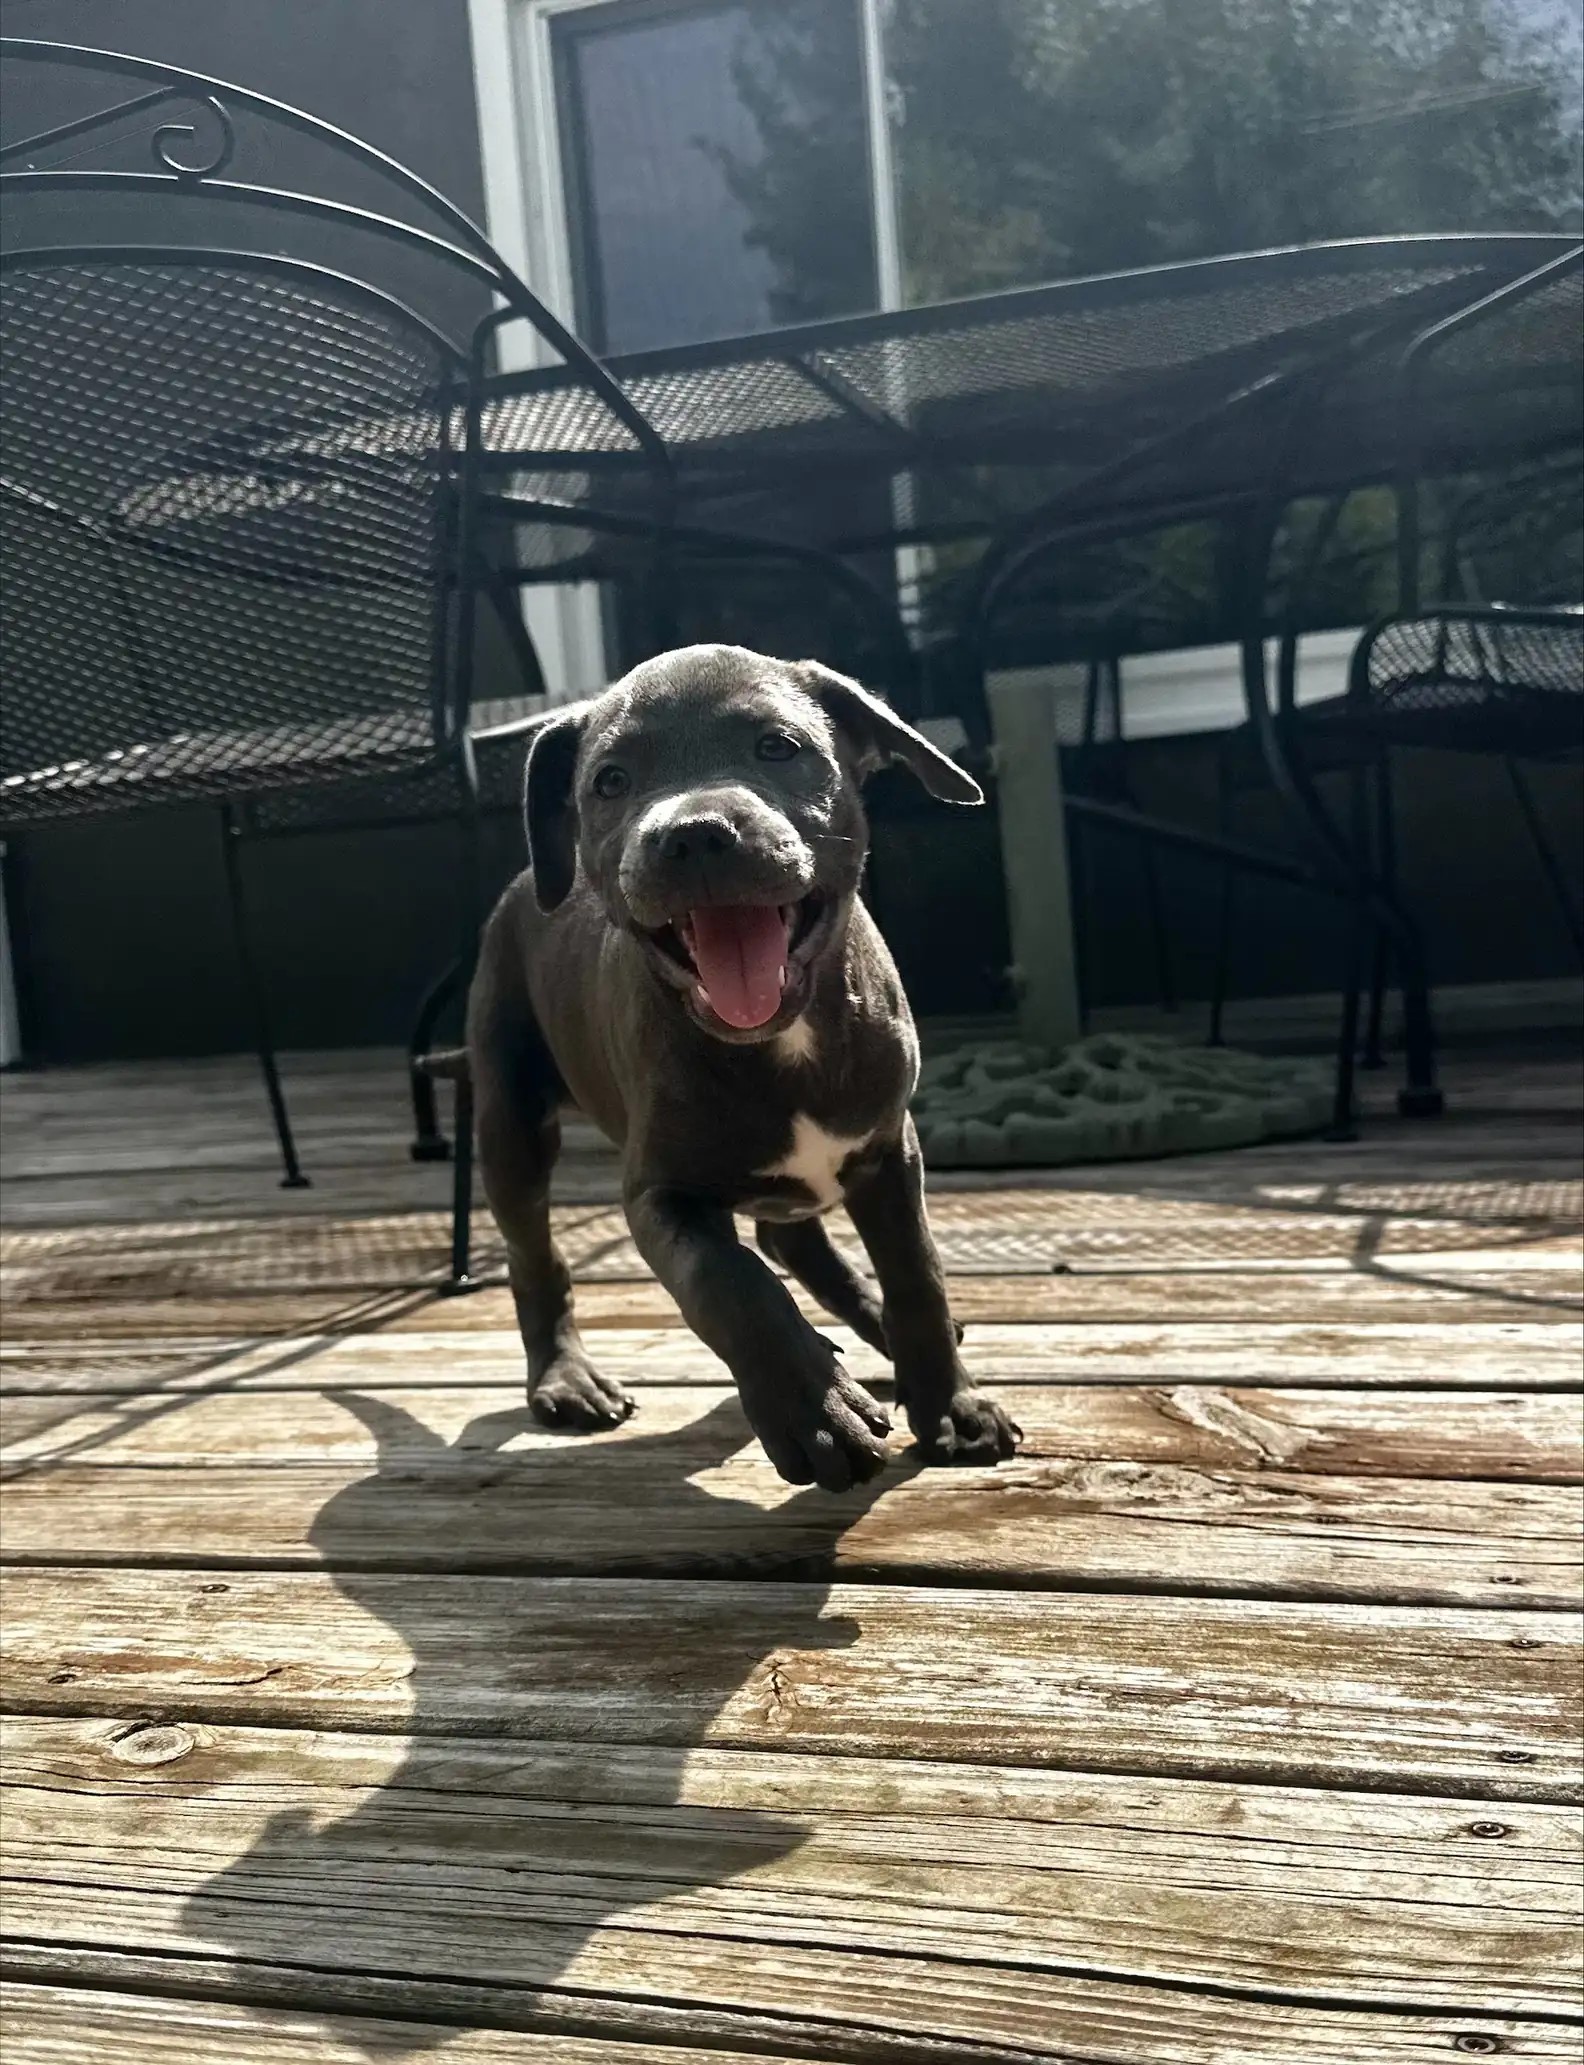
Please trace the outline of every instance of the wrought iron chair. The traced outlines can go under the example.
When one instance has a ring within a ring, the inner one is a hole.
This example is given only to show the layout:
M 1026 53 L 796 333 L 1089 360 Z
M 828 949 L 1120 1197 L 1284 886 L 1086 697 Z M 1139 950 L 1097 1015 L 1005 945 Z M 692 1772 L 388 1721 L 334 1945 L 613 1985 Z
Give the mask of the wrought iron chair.
M 653 536 L 665 527 L 670 462 L 664 445 L 618 384 L 512 273 L 466 216 L 400 164 L 316 118 L 238 87 L 142 58 L 0 38 L 0 63 L 133 80 L 133 95 L 78 112 L 0 150 L 10 249 L 0 261 L 7 404 L 0 421 L 0 527 L 4 550 L 6 690 L 0 727 L 0 826 L 10 833 L 60 818 L 182 801 L 216 803 L 239 954 L 287 1186 L 303 1185 L 247 927 L 239 849 L 246 835 L 294 828 L 264 808 L 316 789 L 439 783 L 462 829 L 460 967 L 470 968 L 479 926 L 479 770 L 470 728 L 479 597 L 501 608 L 530 693 L 543 687 L 514 599 L 480 558 L 477 523 L 482 384 L 499 329 L 521 320 L 577 375 L 583 435 L 634 458 L 653 482 Z M 380 209 L 228 175 L 238 148 L 250 144 L 273 166 L 284 137 L 301 140 L 379 196 Z M 78 226 L 87 195 L 157 222 L 158 241 L 58 241 L 61 200 Z M 467 1086 L 459 1083 L 452 1279 L 466 1280 L 472 1148 Z M 152 147 L 153 168 L 83 167 L 83 138 Z M 412 305 L 421 290 L 455 305 L 459 281 L 470 303 L 460 341 Z M 397 249 L 408 299 L 364 283 L 372 250 Z M 226 241 L 207 241 L 218 210 Z
M 1327 589 L 1334 617 L 1340 588 L 1350 592 L 1355 622 L 1375 620 L 1395 591 L 1395 539 L 1389 531 L 1359 547 L 1334 549 L 1351 490 L 1328 497 L 1289 566 L 1277 627 L 1274 718 L 1290 756 L 1301 760 L 1310 777 L 1353 776 L 1364 783 L 1368 862 L 1388 885 L 1395 883 L 1397 839 L 1390 744 L 1381 732 L 1363 732 L 1351 722 L 1345 691 L 1309 704 L 1297 701 L 1301 624 L 1325 618 Z M 1502 479 L 1440 484 L 1439 506 L 1430 522 L 1420 521 L 1422 555 L 1436 562 L 1435 593 L 1468 605 L 1483 605 L 1493 581 L 1498 593 L 1521 565 L 1525 590 L 1540 603 L 1576 587 L 1581 538 L 1578 455 L 1570 452 L 1516 469 Z M 1223 833 L 1233 832 L 1238 798 L 1269 787 L 1270 771 L 1251 725 L 1226 732 L 1217 755 L 1219 818 Z M 1219 1044 L 1231 976 L 1235 877 L 1224 872 L 1210 1008 L 1210 1041 Z M 1385 935 L 1377 931 L 1360 1057 L 1366 1069 L 1383 1066 L 1383 1007 L 1389 957 Z M 1520 763 L 1509 761 L 1510 777 L 1527 819 L 1535 820 Z
M 1390 617 L 1370 628 L 1355 650 L 1342 720 L 1355 739 L 1383 754 L 1404 744 L 1503 756 L 1541 868 L 1584 966 L 1584 924 L 1519 765 L 1524 760 L 1584 762 L 1584 609 L 1525 609 L 1490 606 L 1436 608 L 1419 615 Z M 1350 1108 L 1362 989 L 1361 955 L 1355 951 L 1347 985 L 1338 1051 L 1337 1112 Z M 1353 834 L 1361 843 L 1367 835 L 1356 801 Z
M 1337 549 L 1339 529 L 1354 491 L 1344 489 L 1327 498 L 1300 544 L 1297 539 L 1284 578 L 1273 582 L 1280 592 L 1270 625 L 1274 633 L 1273 697 L 1269 723 L 1287 763 L 1301 766 L 1308 782 L 1334 775 L 1359 776 L 1373 802 L 1373 836 L 1390 840 L 1392 827 L 1388 760 L 1380 745 L 1356 737 L 1336 722 L 1343 698 L 1332 695 L 1315 704 L 1299 702 L 1301 651 L 1306 624 L 1324 620 L 1318 590 L 1340 584 L 1368 593 L 1377 580 L 1386 579 L 1390 545 L 1372 541 L 1361 550 Z M 1259 726 L 1248 719 L 1222 734 L 1216 752 L 1217 822 L 1223 837 L 1238 832 L 1242 797 L 1271 789 L 1272 777 Z M 1223 1044 L 1225 1012 L 1233 975 L 1238 883 L 1234 869 L 1222 869 L 1206 1036 L 1212 1045 Z M 1384 952 L 1376 952 L 1368 1024 L 1366 1066 L 1383 1064 L 1380 1042 L 1386 966 Z M 1350 613 L 1354 624 L 1374 613 L 1368 603 Z M 1370 848 L 1371 865 L 1380 866 L 1378 847 Z
M 1384 451 L 1382 471 L 1395 490 L 1394 583 L 1400 618 L 1419 617 L 1422 563 L 1433 565 L 1439 592 L 1458 601 L 1423 613 L 1438 622 L 1484 592 L 1472 569 L 1481 547 L 1515 508 L 1532 514 L 1538 483 L 1560 481 L 1577 493 L 1580 318 L 1584 311 L 1584 246 L 1577 246 L 1414 334 L 1388 364 L 1362 370 L 1391 396 L 1397 449 Z M 1421 706 L 1418 723 L 1367 721 L 1357 692 L 1303 709 L 1296 700 L 1297 646 L 1306 593 L 1334 536 L 1350 490 L 1331 495 L 1291 573 L 1279 626 L 1274 701 L 1265 690 L 1263 660 L 1252 666 L 1251 723 L 1228 739 L 1221 763 L 1224 805 L 1239 787 L 1289 784 L 1301 796 L 1318 845 L 1329 846 L 1341 880 L 1353 883 L 1356 939 L 1345 984 L 1331 1137 L 1351 1138 L 1362 935 L 1374 939 L 1364 1064 L 1379 1066 L 1385 981 L 1395 958 L 1402 980 L 1410 1081 L 1398 1098 L 1405 1116 L 1439 1113 L 1428 983 L 1417 926 L 1398 896 L 1391 754 L 1402 743 L 1447 744 Z M 1443 474 L 1460 447 L 1460 410 L 1490 415 L 1475 442 L 1487 460 L 1485 472 L 1432 522 L 1425 515 L 1429 454 L 1440 454 Z M 1506 387 L 1550 384 L 1559 397 L 1544 437 L 1527 433 L 1509 448 L 1509 477 L 1493 487 L 1488 475 L 1490 457 L 1502 451 Z M 1538 603 L 1556 600 L 1554 554 L 1532 554 L 1521 568 L 1524 590 Z M 1220 947 L 1212 1003 L 1212 1037 L 1217 1036 L 1226 986 L 1232 888 L 1224 876 Z M 1347 821 L 1339 825 L 1322 805 L 1314 782 L 1328 772 L 1350 776 Z M 1503 751 L 1531 834 L 1544 839 L 1516 758 L 1526 750 L 1516 740 Z M 1482 723 L 1511 723 L 1517 706 L 1509 699 L 1488 705 Z M 1443 692 L 1464 706 L 1460 722 L 1469 723 L 1468 684 L 1450 679 Z M 1547 851 L 1542 860 L 1555 887 L 1561 880 Z

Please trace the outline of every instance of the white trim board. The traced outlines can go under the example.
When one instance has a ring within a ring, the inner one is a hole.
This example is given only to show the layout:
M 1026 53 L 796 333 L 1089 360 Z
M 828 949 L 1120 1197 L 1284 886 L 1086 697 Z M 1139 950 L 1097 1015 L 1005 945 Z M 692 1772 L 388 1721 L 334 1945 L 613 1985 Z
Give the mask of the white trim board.
M 1122 736 L 1137 739 L 1226 730 L 1245 721 L 1238 646 L 1227 644 L 1122 657 L 1121 664 Z M 1306 706 L 1335 698 L 1346 692 L 1349 663 L 1363 631 L 1357 627 L 1306 634 L 1299 640 L 1296 701 Z M 1082 664 L 1008 671 L 996 678 L 1043 684 L 1050 688 L 1058 735 L 1068 741 L 1081 737 L 1087 670 Z M 1267 677 L 1274 700 L 1277 642 L 1271 639 L 1266 648 Z
M 1433 993 L 1438 1030 L 1444 1041 L 1572 1032 L 1584 1024 L 1584 983 L 1577 976 L 1438 986 Z M 1335 1042 L 1339 1004 L 1335 991 L 1227 999 L 1226 1032 L 1230 1044 L 1302 1045 L 1328 1053 Z M 1169 1012 L 1149 1003 L 1098 1007 L 1089 1015 L 1089 1032 L 1150 1032 L 1190 1040 L 1202 1037 L 1208 1021 L 1209 1000 L 1189 997 Z M 934 1054 L 965 1043 L 1016 1037 L 1015 1017 L 1008 1013 L 922 1018 L 919 1029 L 926 1054 Z M 1394 1043 L 1401 1006 L 1394 991 L 1388 1001 L 1388 1023 Z
M 467 0 L 488 235 L 501 254 L 560 319 L 576 330 L 573 272 L 550 31 L 557 16 L 612 4 L 612 0 Z M 854 0 L 859 30 L 879 309 L 902 306 L 902 274 L 884 40 L 885 0 Z M 583 584 L 524 591 L 524 612 L 554 702 L 593 692 L 609 679 L 598 586 Z M 553 357 L 521 323 L 500 334 L 500 363 L 509 371 L 553 361 Z M 921 559 L 917 547 L 897 549 L 898 578 L 905 609 L 915 606 Z M 893 497 L 898 523 L 911 521 L 912 478 L 900 477 Z M 906 415 L 906 396 L 897 396 L 897 411 Z
M 561 321 L 576 329 L 547 17 L 571 6 L 598 4 L 598 0 L 467 0 L 485 203 L 485 230 L 504 259 Z M 569 700 L 599 690 L 608 678 L 598 587 L 584 583 L 523 591 L 523 612 L 553 701 Z M 497 339 L 501 369 L 513 372 L 555 362 L 555 356 L 526 322 L 504 326 Z

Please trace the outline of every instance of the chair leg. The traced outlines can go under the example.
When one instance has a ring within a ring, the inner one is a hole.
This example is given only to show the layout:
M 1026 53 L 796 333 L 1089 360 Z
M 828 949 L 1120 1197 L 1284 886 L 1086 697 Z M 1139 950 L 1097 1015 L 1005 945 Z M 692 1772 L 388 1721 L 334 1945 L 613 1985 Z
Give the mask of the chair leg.
M 282 1188 L 310 1188 L 310 1181 L 300 1167 L 277 1065 L 263 984 L 259 974 L 248 924 L 240 861 L 241 832 L 230 804 L 221 807 L 222 848 L 233 932 L 242 984 L 252 1022 L 255 1046 L 283 1164 Z
M 1397 1096 L 1398 1111 L 1405 1117 L 1431 1117 L 1441 1115 L 1446 1103 L 1436 1078 L 1435 1040 L 1429 986 L 1419 929 L 1398 894 L 1396 842 L 1389 769 L 1384 753 L 1377 771 L 1377 835 L 1380 841 L 1379 867 L 1375 872 L 1375 902 L 1385 908 L 1392 938 L 1390 949 L 1397 962 L 1402 997 L 1405 1081 Z M 1370 872 L 1366 853 L 1363 873 Z
M 1236 869 L 1225 861 L 1221 869 L 1220 892 L 1207 1043 L 1212 1046 L 1224 1045 L 1224 1012 L 1230 977 L 1232 931 L 1236 890 Z M 1232 776 L 1228 749 L 1223 746 L 1218 757 L 1217 785 L 1218 795 L 1218 830 L 1223 838 L 1230 836 L 1232 825 Z
M 1163 1013 L 1175 1013 L 1177 1006 L 1169 940 L 1154 842 L 1139 839 L 1138 845 L 1146 912 L 1151 935 L 1158 1005 Z M 1128 774 L 1122 741 L 1119 686 L 1114 685 L 1114 721 L 1117 761 L 1116 795 L 1128 808 L 1136 807 L 1136 797 Z
M 1150 841 L 1140 841 L 1147 914 L 1151 930 L 1158 1000 L 1162 1013 L 1175 1014 L 1177 1007 L 1169 940 L 1155 852 Z
M 1510 783 L 1518 802 L 1536 854 L 1568 931 L 1577 957 L 1584 963 L 1584 920 L 1574 902 L 1554 851 L 1546 837 L 1544 826 L 1523 768 L 1515 758 L 1507 757 L 1506 764 Z
M 431 1050 L 436 1025 L 457 992 L 461 974 L 460 962 L 449 963 L 424 994 L 409 1040 L 409 1082 L 416 1131 L 410 1149 L 411 1159 L 422 1163 L 449 1160 L 451 1149 L 439 1126 L 433 1078 L 417 1064 Z
M 1374 932 L 1367 1013 L 1361 1066 L 1370 1070 L 1379 1070 L 1385 1066 L 1384 1037 L 1384 1007 L 1390 967 L 1390 941 L 1383 929 L 1377 927 Z
M 1363 959 L 1373 929 L 1367 899 L 1362 892 L 1355 897 L 1350 908 L 1341 1016 L 1338 1035 L 1332 1116 L 1324 1138 L 1334 1143 L 1356 1139 L 1354 1091 L 1359 1029 Z M 1350 830 L 1361 873 L 1368 868 L 1366 770 L 1361 764 L 1352 770 L 1350 781 Z
M 1352 910 L 1343 1001 L 1337 1048 L 1332 1116 L 1324 1137 L 1328 1142 L 1341 1143 L 1357 1139 L 1354 1105 L 1354 1089 L 1361 1000 L 1361 967 L 1366 942 L 1371 930 L 1367 907 L 1361 900 Z
M 1080 1036 L 1088 1034 L 1092 985 L 1090 909 L 1090 849 L 1081 821 L 1069 814 L 1067 821 L 1069 892 L 1073 929 L 1073 957 L 1078 993 L 1078 1025 Z M 1103 662 L 1091 659 L 1087 671 L 1080 743 L 1072 757 L 1073 780 L 1063 782 L 1071 794 L 1091 794 L 1094 789 L 1100 694 Z
M 1403 972 L 1404 1035 L 1406 1055 L 1406 1081 L 1397 1098 L 1399 1112 L 1406 1117 L 1437 1117 L 1445 1110 L 1444 1096 L 1436 1081 L 1435 1043 L 1428 987 L 1417 945 Z
M 451 1146 L 439 1128 L 438 1111 L 432 1080 L 423 1070 L 409 1062 L 409 1089 L 414 1119 L 414 1135 L 409 1148 L 410 1158 L 416 1162 L 443 1162 L 450 1159 Z
M 483 910 L 481 830 L 476 770 L 469 741 L 463 740 L 460 771 L 463 801 L 460 823 L 462 850 L 459 954 L 454 973 L 462 996 L 468 995 L 476 963 Z M 470 1272 L 473 1169 L 473 1097 L 470 1073 L 464 1068 L 457 1078 L 454 1103 L 452 1228 L 449 1278 L 443 1288 L 450 1295 L 476 1287 Z
M 1088 848 L 1085 832 L 1078 819 L 1069 813 L 1067 825 L 1069 891 L 1073 928 L 1073 954 L 1078 993 L 1078 1019 L 1080 1037 L 1089 1031 L 1089 999 L 1091 995 L 1091 947 Z
M 1388 895 L 1396 895 L 1397 866 L 1394 800 L 1389 750 L 1383 749 L 1372 770 L 1375 806 L 1375 866 Z M 1379 1070 L 1384 1064 L 1383 1032 L 1384 1002 L 1390 963 L 1390 937 L 1384 927 L 1375 927 L 1369 1002 L 1362 1067 Z
M 1402 996 L 1405 1081 L 1397 1096 L 1398 1111 L 1407 1118 L 1440 1116 L 1446 1102 L 1437 1082 L 1434 1031 L 1429 986 L 1419 928 L 1397 894 L 1395 832 L 1390 806 L 1389 775 L 1377 770 L 1377 808 L 1385 811 L 1378 824 L 1383 846 L 1377 862 L 1364 839 L 1362 815 L 1358 819 L 1352 843 L 1351 870 L 1360 890 L 1374 908 L 1376 925 L 1391 936 L 1391 949 L 1397 961 Z M 1354 795 L 1361 799 L 1362 791 L 1356 785 Z
M 456 1081 L 454 1107 L 454 1134 L 452 1228 L 449 1278 L 444 1288 L 453 1295 L 476 1287 L 471 1272 L 471 1238 L 473 1163 L 473 1096 L 471 1078 L 465 1071 Z

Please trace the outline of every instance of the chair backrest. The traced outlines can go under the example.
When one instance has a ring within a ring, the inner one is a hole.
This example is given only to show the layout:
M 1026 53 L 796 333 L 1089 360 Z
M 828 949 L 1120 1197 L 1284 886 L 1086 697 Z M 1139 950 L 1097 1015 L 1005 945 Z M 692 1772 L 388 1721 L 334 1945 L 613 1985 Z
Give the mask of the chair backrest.
M 92 94 L 107 77 L 139 89 L 0 145 L 0 186 L 9 205 L 29 197 L 69 207 L 80 224 L 84 196 L 104 196 L 120 207 L 157 195 L 170 202 L 216 204 L 235 217 L 263 218 L 264 229 L 228 232 L 225 244 L 279 252 L 285 225 L 321 230 L 344 241 L 327 262 L 367 278 L 367 263 L 345 260 L 345 247 L 374 240 L 473 280 L 495 303 L 474 327 L 469 354 L 478 366 L 499 326 L 525 321 L 558 358 L 585 416 L 616 418 L 628 446 L 669 487 L 671 456 L 664 441 L 621 383 L 515 273 L 467 214 L 399 161 L 316 116 L 230 82 L 127 53 L 0 36 L 0 65 L 10 72 L 86 80 Z M 283 149 L 307 156 L 303 184 L 278 185 Z M 106 163 L 105 152 L 131 154 L 128 164 Z M 320 246 L 296 255 L 324 259 Z M 175 119 L 149 121 L 156 108 Z M 349 179 L 361 199 L 347 198 Z
M 444 456 L 460 364 L 443 339 L 389 299 L 318 267 L 242 254 L 82 249 L 20 255 L 0 262 L 0 343 L 8 403 L 0 415 L 0 526 L 4 555 L 0 778 L 15 786 L 54 766 L 107 761 L 102 787 L 126 785 L 125 755 L 142 756 L 163 794 L 266 786 L 328 754 L 376 755 L 403 740 L 421 748 L 441 733 L 450 511 Z M 95 784 L 89 770 L 49 787 L 62 804 Z
M 116 53 L 0 37 L 9 87 L 26 71 L 54 80 L 38 104 L 56 118 L 0 149 L 0 182 L 12 245 L 1 287 L 9 401 L 0 442 L 0 516 L 6 556 L 6 698 L 0 745 L 0 813 L 91 807 L 95 790 L 127 792 L 127 755 L 139 755 L 149 793 L 231 793 L 357 770 L 357 759 L 448 745 L 465 723 L 470 692 L 472 527 L 480 436 L 476 396 L 498 328 L 522 320 L 564 361 L 590 406 L 616 420 L 615 442 L 669 481 L 669 453 L 617 382 L 515 275 L 463 213 L 395 160 L 313 116 L 223 81 Z M 138 242 L 76 242 L 88 208 L 117 227 L 132 213 Z M 401 297 L 366 285 L 384 251 Z M 103 779 L 74 764 L 120 754 Z M 302 187 L 280 184 L 283 165 L 295 165 Z

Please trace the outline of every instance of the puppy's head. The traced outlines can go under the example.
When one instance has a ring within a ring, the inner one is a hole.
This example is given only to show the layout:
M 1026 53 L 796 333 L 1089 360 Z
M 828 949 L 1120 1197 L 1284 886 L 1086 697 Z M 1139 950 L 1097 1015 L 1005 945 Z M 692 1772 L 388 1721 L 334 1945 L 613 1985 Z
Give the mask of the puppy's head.
M 821 960 L 839 946 L 865 857 L 868 833 L 860 793 L 865 776 L 891 761 L 906 765 L 934 795 L 959 804 L 982 800 L 974 780 L 866 690 L 814 662 L 783 663 L 734 646 L 689 647 L 645 662 L 594 700 L 571 707 L 537 731 L 526 763 L 525 816 L 537 900 L 548 911 L 564 900 L 580 870 L 612 923 L 639 939 L 657 978 L 672 988 L 704 1029 L 726 1041 L 769 1038 L 805 1008 Z

